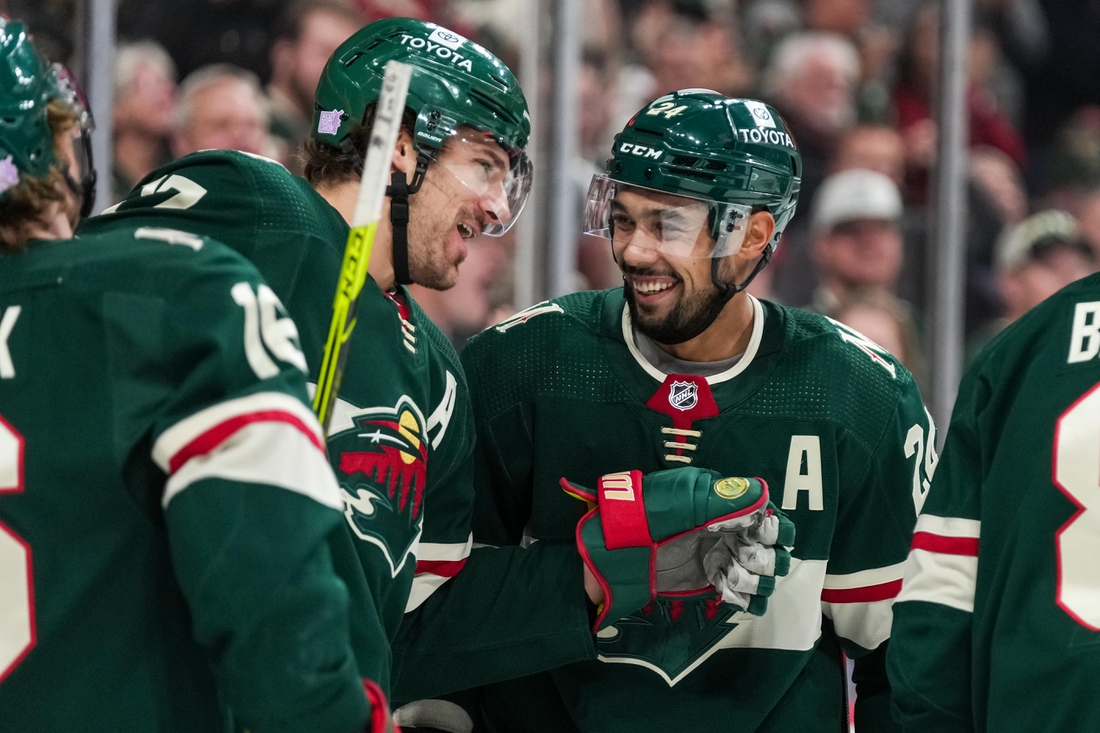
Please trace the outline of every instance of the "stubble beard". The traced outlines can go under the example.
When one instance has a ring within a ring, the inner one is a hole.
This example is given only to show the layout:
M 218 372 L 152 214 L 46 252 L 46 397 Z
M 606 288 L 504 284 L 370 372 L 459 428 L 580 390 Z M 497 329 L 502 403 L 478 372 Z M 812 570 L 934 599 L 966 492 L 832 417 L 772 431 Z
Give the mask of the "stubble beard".
M 686 336 L 696 331 L 696 323 L 707 315 L 723 297 L 711 282 L 707 287 L 690 294 L 683 287 L 677 301 L 665 315 L 661 316 L 653 314 L 638 304 L 632 287 L 625 285 L 624 294 L 632 322 L 639 331 L 651 340 L 661 344 L 676 344 L 687 340 Z M 676 277 L 673 273 L 660 273 L 642 268 L 628 268 L 623 271 L 638 275 L 671 275 Z M 683 280 L 677 277 L 679 282 L 683 286 Z
M 450 289 L 457 283 L 459 262 L 452 261 L 447 253 L 449 239 L 456 225 L 455 219 L 446 219 L 438 213 L 430 210 L 421 212 L 416 205 L 414 195 L 410 200 L 410 222 L 408 227 L 409 273 L 413 282 L 424 287 L 441 291 Z

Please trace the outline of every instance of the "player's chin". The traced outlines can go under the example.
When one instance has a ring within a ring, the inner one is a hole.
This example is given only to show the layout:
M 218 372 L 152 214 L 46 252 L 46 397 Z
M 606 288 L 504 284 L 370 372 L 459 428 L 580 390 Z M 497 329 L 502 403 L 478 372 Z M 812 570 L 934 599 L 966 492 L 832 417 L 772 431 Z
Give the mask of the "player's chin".
M 459 276 L 458 262 L 441 260 L 434 261 L 431 266 L 412 273 L 414 281 L 419 285 L 435 290 L 443 291 L 452 288 L 457 284 Z

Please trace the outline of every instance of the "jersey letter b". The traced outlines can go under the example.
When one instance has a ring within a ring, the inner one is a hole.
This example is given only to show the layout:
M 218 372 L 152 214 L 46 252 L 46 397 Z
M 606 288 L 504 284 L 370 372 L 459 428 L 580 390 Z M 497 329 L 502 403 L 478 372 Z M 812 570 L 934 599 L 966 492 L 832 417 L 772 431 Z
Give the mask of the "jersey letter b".
M 1100 302 L 1076 303 L 1073 321 L 1068 363 L 1072 364 L 1092 360 L 1100 351 Z

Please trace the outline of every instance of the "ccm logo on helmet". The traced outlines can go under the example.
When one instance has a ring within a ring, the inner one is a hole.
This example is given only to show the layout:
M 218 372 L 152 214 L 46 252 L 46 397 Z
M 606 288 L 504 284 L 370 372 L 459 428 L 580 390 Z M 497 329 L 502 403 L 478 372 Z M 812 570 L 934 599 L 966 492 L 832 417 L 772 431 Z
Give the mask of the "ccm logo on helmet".
M 447 43 L 443 42 L 443 37 L 439 38 L 440 43 L 436 43 L 429 39 L 414 37 L 405 34 L 401 35 L 401 44 L 416 50 L 424 50 L 429 54 L 433 54 L 443 60 L 449 60 L 454 65 L 472 73 L 472 62 L 449 47 L 456 37 L 452 34 L 444 33 L 447 38 Z
M 655 160 L 659 159 L 663 154 L 664 151 L 657 150 L 641 145 L 629 143 L 623 143 L 620 147 L 620 152 L 628 153 L 637 156 Z

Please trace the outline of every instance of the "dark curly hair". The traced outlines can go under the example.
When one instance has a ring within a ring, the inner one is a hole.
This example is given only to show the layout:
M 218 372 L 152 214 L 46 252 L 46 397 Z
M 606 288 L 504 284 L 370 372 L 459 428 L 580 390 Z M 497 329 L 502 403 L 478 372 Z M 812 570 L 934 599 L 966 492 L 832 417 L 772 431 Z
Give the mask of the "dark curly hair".
M 24 249 L 33 229 L 42 225 L 43 219 L 50 207 L 65 200 L 66 193 L 69 189 L 58 162 L 53 165 L 45 176 L 36 177 L 21 175 L 19 184 L 7 191 L 0 204 L 0 250 L 17 251 Z M 52 101 L 48 105 L 48 122 L 55 137 L 68 133 L 79 124 L 75 114 L 60 102 Z

